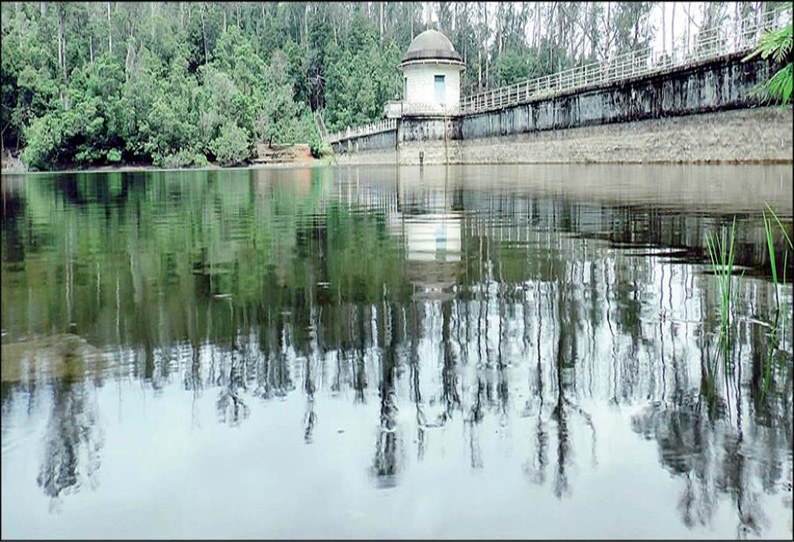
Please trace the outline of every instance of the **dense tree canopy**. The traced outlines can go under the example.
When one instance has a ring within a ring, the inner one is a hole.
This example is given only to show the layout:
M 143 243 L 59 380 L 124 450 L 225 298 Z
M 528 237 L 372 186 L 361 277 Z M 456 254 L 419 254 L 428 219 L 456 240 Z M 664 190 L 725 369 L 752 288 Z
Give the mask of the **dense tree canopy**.
M 316 2 L 2 2 L 2 144 L 22 150 L 22 159 L 29 167 L 43 169 L 116 163 L 145 163 L 173 167 L 217 161 L 226 165 L 250 159 L 256 144 L 308 142 L 316 153 L 322 142 L 312 114 L 321 114 L 328 130 L 335 131 L 382 118 L 384 102 L 400 97 L 402 79 L 395 67 L 414 36 L 431 26 L 447 34 L 466 63 L 461 86 L 464 95 L 645 47 L 654 41 L 659 24 L 652 22 L 651 11 L 662 11 L 662 43 L 692 42 L 699 31 L 771 8 L 774 2 L 714 2 L 693 8 L 691 2 L 674 2 L 662 10 L 659 2 Z M 687 25 L 673 26 L 676 8 L 687 17 Z

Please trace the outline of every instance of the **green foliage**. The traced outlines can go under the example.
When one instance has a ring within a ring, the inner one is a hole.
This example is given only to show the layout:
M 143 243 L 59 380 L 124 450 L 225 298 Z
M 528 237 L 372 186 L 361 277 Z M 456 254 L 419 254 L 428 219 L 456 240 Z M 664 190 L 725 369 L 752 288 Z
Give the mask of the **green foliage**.
M 507 51 L 494 62 L 495 82 L 496 86 L 503 86 L 526 80 L 532 76 L 530 65 L 527 61 L 527 56 L 517 51 L 511 49 Z
M 784 106 L 790 102 L 792 91 L 794 84 L 794 72 L 792 69 L 792 63 L 791 63 L 774 74 L 767 84 L 767 91 L 769 99 L 773 102 Z
M 791 239 L 782 223 L 770 205 L 767 203 L 762 215 L 769 256 L 775 294 L 775 304 L 776 308 L 774 322 L 769 337 L 768 355 L 765 361 L 763 386 L 762 391 L 764 395 L 769 391 L 772 380 L 774 352 L 778 338 L 778 330 L 785 329 L 787 314 L 785 299 L 782 304 L 779 295 L 779 285 L 776 261 L 773 220 L 777 223 L 780 232 L 785 240 L 788 247 L 784 245 L 783 252 L 783 269 L 782 284 L 786 284 L 786 270 L 788 261 L 788 248 L 794 248 Z M 768 211 L 771 216 L 766 216 Z
M 212 144 L 212 150 L 220 164 L 226 166 L 239 164 L 245 161 L 250 155 L 249 135 L 245 129 L 238 126 L 235 122 L 230 120 L 224 123 L 221 129 L 219 137 L 214 140 Z
M 756 90 L 765 95 L 765 99 L 783 107 L 790 102 L 794 85 L 794 71 L 791 58 L 792 48 L 792 22 L 786 26 L 767 33 L 761 37 L 758 47 L 742 61 L 747 61 L 760 55 L 764 59 L 771 57 L 778 63 L 784 63 L 788 58 L 788 63 L 780 69 L 764 84 Z
M 732 317 L 732 312 L 735 302 L 736 293 L 732 288 L 732 278 L 735 258 L 734 247 L 736 228 L 736 222 L 734 217 L 729 234 L 724 226 L 721 230 L 721 235 L 718 237 L 709 233 L 706 238 L 706 243 L 711 263 L 712 270 L 717 283 L 719 299 L 719 308 L 721 323 L 720 334 L 722 347 L 726 351 L 730 343 L 728 331 Z
M 772 208 L 767 204 L 762 216 L 764 226 L 774 286 L 775 286 L 775 297 L 777 310 L 779 313 L 780 307 L 780 303 L 778 293 L 778 279 L 775 250 L 774 245 L 774 231 L 772 221 L 774 219 L 778 226 L 782 235 L 790 248 L 794 249 L 791 239 L 788 235 L 785 228 Z M 784 246 L 784 263 L 788 260 L 788 251 Z M 785 282 L 785 263 L 784 264 L 784 278 L 783 282 Z M 766 211 L 769 210 L 770 216 L 768 217 Z
M 43 170 L 54 168 L 56 164 L 56 158 L 53 154 L 53 150 L 59 149 L 61 142 L 60 124 L 53 115 L 34 119 L 25 129 L 25 138 L 27 144 L 21 155 L 21 159 L 29 168 Z
M 204 154 L 199 153 L 195 153 L 192 158 L 192 164 L 197 167 L 205 167 L 209 165 L 207 158 Z
M 2 6 L 2 143 L 33 148 L 23 154 L 29 166 L 48 169 L 106 163 L 110 149 L 120 150 L 123 163 L 189 163 L 196 154 L 214 161 L 223 126 L 229 121 L 248 134 L 250 150 L 257 144 L 308 143 L 317 154 L 322 151 L 310 114 L 323 109 L 327 131 L 334 131 L 382 119 L 384 102 L 400 97 L 403 79 L 396 67 L 412 39 L 427 27 L 422 9 L 431 8 L 436 27 L 448 36 L 467 65 L 461 76 L 463 94 L 548 74 L 597 57 L 643 46 L 653 40 L 654 27 L 650 22 L 650 3 L 617 3 L 608 9 L 601 3 L 454 3 L 327 3 L 275 2 L 253 3 L 181 2 L 60 3 L 4 2 Z M 65 60 L 58 52 L 64 44 Z
M 17 3 L 10 7 L 3 3 L 2 48 L 2 105 L 3 141 L 24 146 L 23 162 L 34 170 L 125 162 L 149 163 L 167 167 L 205 166 L 210 158 L 224 164 L 241 163 L 249 159 L 255 143 L 277 144 L 308 143 L 319 155 L 322 144 L 310 112 L 325 102 L 322 76 L 327 48 L 333 44 L 334 29 L 320 16 L 310 25 L 311 41 L 318 49 L 307 50 L 300 27 L 287 24 L 297 12 L 288 6 L 269 6 L 262 22 L 259 6 L 239 7 L 244 18 L 230 17 L 226 6 L 210 3 L 185 5 L 159 4 L 144 10 L 137 4 L 113 4 L 109 39 L 105 5 L 68 3 L 53 9 L 40 9 L 39 4 Z M 59 62 L 57 32 L 59 16 L 65 17 L 66 69 Z M 373 119 L 379 117 L 381 105 L 372 98 L 366 112 Z M 367 53 L 380 55 L 372 30 L 364 28 L 371 46 Z M 309 70 L 316 76 L 311 84 L 306 82 Z M 400 50 L 393 45 L 387 48 L 392 56 Z
M 311 153 L 314 158 L 320 158 L 326 153 L 326 149 L 324 148 L 322 140 L 318 132 L 315 131 L 310 137 L 309 141 L 309 145 Z

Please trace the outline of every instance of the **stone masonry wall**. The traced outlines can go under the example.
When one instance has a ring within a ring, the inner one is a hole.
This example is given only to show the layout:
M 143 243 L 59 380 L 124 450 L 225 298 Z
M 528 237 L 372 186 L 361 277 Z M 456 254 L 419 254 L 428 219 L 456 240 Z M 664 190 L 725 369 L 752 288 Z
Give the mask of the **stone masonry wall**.
M 644 76 L 599 88 L 581 89 L 548 99 L 535 100 L 528 103 L 493 111 L 460 117 L 460 131 L 462 140 L 548 130 L 554 130 L 687 115 L 758 106 L 759 99 L 753 92 L 754 87 L 770 77 L 775 67 L 771 59 L 758 59 L 745 63 L 741 61 L 742 55 L 732 55 L 715 60 L 704 62 L 681 69 Z
M 548 163 L 644 163 L 663 162 L 738 163 L 769 162 L 790 163 L 794 147 L 792 106 L 784 108 L 770 107 L 735 110 L 687 116 L 538 132 L 451 142 L 445 152 L 444 141 L 413 142 L 402 144 L 399 150 L 385 149 L 338 155 L 338 163 L 419 164 L 419 151 L 424 152 L 424 164 L 443 164 L 447 155 L 449 164 Z
M 489 112 L 455 118 L 401 118 L 396 130 L 352 139 L 333 145 L 339 163 L 380 163 L 419 164 L 421 151 L 424 164 L 551 163 L 625 162 L 630 163 L 665 162 L 792 162 L 792 108 L 758 107 L 759 98 L 752 92 L 757 83 L 766 80 L 776 68 L 770 60 L 757 59 L 743 64 L 739 55 L 729 57 L 601 88 L 593 88 Z
M 632 122 L 484 138 L 460 142 L 453 163 L 611 163 L 697 162 L 706 163 L 791 162 L 794 145 L 792 138 L 792 107 L 783 110 L 769 107 L 737 110 Z

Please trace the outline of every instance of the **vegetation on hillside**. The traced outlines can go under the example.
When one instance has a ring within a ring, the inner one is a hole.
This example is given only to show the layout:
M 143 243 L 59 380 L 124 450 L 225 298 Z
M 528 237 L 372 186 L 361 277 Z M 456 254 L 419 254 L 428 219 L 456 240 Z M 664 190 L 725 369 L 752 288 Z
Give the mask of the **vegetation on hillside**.
M 381 119 L 385 102 L 399 97 L 403 79 L 395 68 L 412 38 L 431 25 L 448 35 L 466 65 L 461 87 L 464 95 L 647 47 L 661 30 L 664 44 L 693 43 L 698 33 L 771 8 L 776 2 L 712 2 L 693 9 L 691 3 L 675 2 L 665 8 L 660 29 L 652 23 L 651 12 L 662 4 L 657 2 L 337 2 L 2 2 L 2 145 L 21 150 L 24 163 L 35 170 L 123 163 L 178 167 L 208 163 L 233 164 L 249 159 L 257 143 L 275 144 L 308 143 L 317 155 L 323 146 L 312 113 L 321 113 L 329 132 Z M 675 28 L 676 10 L 687 15 L 689 24 Z

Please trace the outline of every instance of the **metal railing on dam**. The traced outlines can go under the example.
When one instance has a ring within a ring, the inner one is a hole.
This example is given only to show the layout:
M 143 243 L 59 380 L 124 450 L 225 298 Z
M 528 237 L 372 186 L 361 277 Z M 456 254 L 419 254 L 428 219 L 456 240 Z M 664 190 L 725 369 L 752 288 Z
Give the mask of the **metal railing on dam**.
M 741 30 L 730 39 L 727 28 L 719 27 L 699 33 L 695 41 L 694 48 L 680 47 L 671 51 L 656 51 L 646 48 L 617 56 L 602 63 L 592 63 L 485 92 L 468 96 L 461 101 L 460 112 L 465 115 L 517 105 L 533 99 L 545 98 L 579 89 L 616 83 L 620 81 L 682 67 L 736 53 L 749 51 L 756 46 L 764 32 L 781 27 L 791 20 L 792 6 L 788 5 L 776 8 L 760 16 L 739 20 L 735 25 Z
M 329 139 L 331 143 L 337 142 L 341 140 L 353 138 L 396 129 L 397 125 L 397 119 L 387 119 L 379 121 L 353 128 L 349 128 L 344 131 L 334 133 L 329 136 Z
M 680 68 L 738 53 L 748 52 L 757 46 L 761 37 L 765 32 L 781 27 L 791 21 L 792 9 L 791 4 L 777 7 L 765 13 L 735 21 L 731 28 L 723 26 L 700 32 L 692 45 L 684 44 L 670 51 L 653 51 L 647 48 L 616 56 L 606 61 L 587 64 L 553 74 L 532 79 L 469 96 L 462 99 L 459 107 L 445 108 L 435 104 L 416 104 L 402 103 L 398 105 L 402 115 L 408 115 L 429 113 L 440 115 L 466 115 L 501 109 L 539 99 L 548 98 L 586 88 L 614 84 L 622 81 Z M 396 129 L 398 119 L 387 119 L 330 134 L 331 143 Z

